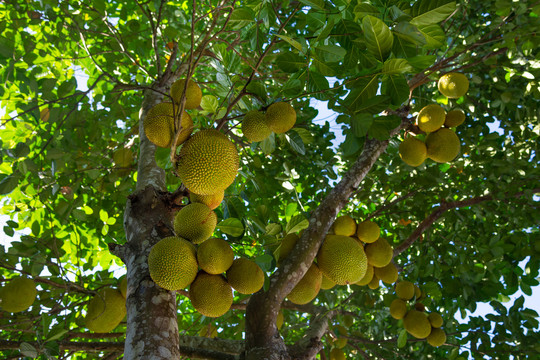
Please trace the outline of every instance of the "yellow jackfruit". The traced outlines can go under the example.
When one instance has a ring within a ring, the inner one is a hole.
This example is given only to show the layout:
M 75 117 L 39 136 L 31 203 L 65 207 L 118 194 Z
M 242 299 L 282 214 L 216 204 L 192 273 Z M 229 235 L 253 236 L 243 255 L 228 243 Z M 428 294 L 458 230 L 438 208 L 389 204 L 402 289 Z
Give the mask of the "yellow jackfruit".
M 354 284 L 361 286 L 368 285 L 371 281 L 374 275 L 374 268 L 372 265 L 368 264 L 365 275 L 358 281 Z
M 390 313 L 393 318 L 398 320 L 403 318 L 407 312 L 407 304 L 401 299 L 394 299 L 391 304 L 390 307 Z
M 277 262 L 280 263 L 289 255 L 296 243 L 299 239 L 298 235 L 294 233 L 289 233 L 282 239 L 279 248 L 278 257 Z
M 357 236 L 362 242 L 367 243 L 371 243 L 375 241 L 379 238 L 380 234 L 380 227 L 374 222 L 370 220 L 366 220 L 358 224 L 357 229 Z
M 173 104 L 169 102 L 163 102 L 152 107 L 147 113 L 143 123 L 144 130 L 147 137 L 151 142 L 157 146 L 165 148 L 170 147 L 175 135 L 175 118 L 173 114 Z M 187 139 L 193 130 L 193 122 L 190 115 L 186 112 L 184 112 L 181 118 L 181 125 L 182 129 L 177 144 L 178 146 Z
M 266 112 L 265 117 L 265 122 L 268 128 L 269 128 L 274 132 L 278 134 L 284 133 L 289 130 L 293 127 L 296 121 L 296 112 L 290 104 L 286 102 L 278 102 L 269 106 Z
M 378 288 L 380 284 L 380 279 L 374 274 L 372 277 L 371 281 L 368 283 L 368 287 L 373 290 Z
M 204 204 L 198 203 L 192 203 L 182 208 L 176 215 L 174 222 L 174 228 L 177 235 L 188 240 L 189 240 L 195 244 L 201 243 L 208 239 L 213 233 L 217 224 L 217 217 L 214 211 Z
M 436 162 L 443 163 L 451 161 L 459 154 L 460 148 L 460 141 L 455 132 L 447 128 L 442 128 L 437 131 L 429 134 L 426 138 L 427 156 Z
M 440 105 L 436 104 L 431 104 L 422 108 L 419 113 L 417 117 L 417 124 L 420 129 L 425 132 L 428 133 L 435 131 L 442 127 L 445 121 L 446 116 L 446 112 Z
M 205 195 L 210 195 L 226 189 L 235 179 L 239 165 L 239 157 L 235 145 L 224 134 L 217 130 L 213 129 L 207 129 L 198 132 L 185 142 L 180 151 L 177 171 L 181 180 L 188 189 L 196 194 Z
M 313 300 L 317 295 L 319 293 L 322 281 L 322 274 L 317 265 L 313 263 L 301 279 L 287 296 L 288 300 L 295 304 L 300 305 L 306 304 Z
M 444 75 L 439 78 L 438 85 L 438 90 L 444 95 L 449 98 L 459 98 L 467 93 L 469 86 L 469 80 L 464 74 L 455 72 L 451 72 Z
M 336 348 L 341 349 L 347 345 L 348 339 L 345 337 L 348 336 L 348 332 L 346 328 L 344 326 L 340 325 L 336 325 L 334 328 L 334 332 L 336 336 L 337 337 L 333 340 L 332 345 Z
M 278 330 L 280 330 L 284 322 L 284 315 L 282 309 L 280 309 L 277 316 L 276 321 L 276 326 Z
M 343 350 L 338 348 L 333 348 L 330 352 L 330 360 L 345 360 L 346 358 L 346 356 Z
M 398 271 L 396 266 L 391 262 L 389 264 L 383 267 L 377 268 L 379 267 L 374 267 L 374 272 L 377 277 L 382 281 L 387 284 L 392 284 L 396 282 L 398 277 Z
M 260 290 L 264 283 L 264 273 L 257 263 L 251 260 L 244 258 L 238 258 L 233 261 L 233 263 L 226 273 L 228 283 L 237 291 L 242 294 L 252 294 Z
M 162 239 L 151 248 L 148 258 L 148 263 L 150 275 L 154 282 L 161 287 L 167 290 L 178 290 L 186 288 L 195 278 L 197 274 L 198 268 L 196 257 L 196 251 L 193 245 L 186 240 L 178 237 L 167 237 Z
M 409 300 L 412 299 L 415 294 L 415 288 L 414 284 L 408 281 L 401 281 L 396 284 L 395 288 L 396 296 L 401 299 L 405 300 Z
M 189 297 L 193 307 L 200 313 L 208 317 L 219 317 L 226 313 L 231 307 L 233 299 L 233 294 L 231 286 L 227 282 L 222 275 L 212 275 L 204 272 L 200 272 L 189 288 Z
M 265 139 L 271 135 L 272 131 L 266 124 L 265 119 L 265 115 L 260 111 L 256 110 L 252 110 L 247 112 L 241 124 L 241 128 L 244 135 L 250 142 L 259 142 Z
M 449 111 L 446 116 L 444 125 L 447 127 L 455 127 L 461 125 L 465 120 L 465 114 L 463 110 L 459 109 L 455 109 L 450 111 Z
M 443 324 L 443 320 L 442 316 L 438 313 L 437 312 L 433 312 L 428 315 L 428 318 L 433 328 L 440 328 Z
M 399 154 L 402 160 L 407 164 L 414 167 L 421 165 L 427 157 L 427 148 L 424 142 L 412 136 L 409 136 L 400 143 L 399 148 Z
M 368 262 L 375 267 L 383 267 L 389 264 L 392 259 L 393 255 L 393 250 L 391 245 L 383 238 L 378 238 L 375 242 L 367 244 L 365 247 L 365 253 L 367 257 Z
M 357 224 L 353 218 L 348 215 L 344 215 L 336 218 L 336 219 L 332 226 L 333 231 L 335 235 L 352 236 L 356 233 Z
M 427 337 L 427 342 L 432 346 L 437 347 L 443 345 L 446 341 L 446 334 L 443 329 L 437 328 L 432 328 L 430 333 Z
M 234 253 L 230 245 L 225 240 L 217 238 L 210 238 L 202 243 L 197 250 L 197 258 L 199 266 L 201 269 L 210 274 L 221 274 L 228 270 L 232 264 L 234 259 Z
M 367 270 L 367 260 L 364 250 L 358 241 L 351 237 L 339 235 L 327 235 L 317 255 L 317 262 L 320 269 L 329 279 L 339 285 L 353 284 L 361 279 L 365 274 Z
M 332 288 L 337 284 L 335 283 L 323 274 L 322 276 L 321 289 L 324 290 L 328 290 Z
M 412 309 L 407 312 L 407 313 L 403 319 L 403 323 L 404 327 L 410 334 L 419 339 L 427 338 L 431 331 L 431 325 L 425 313 Z
M 189 197 L 191 202 L 194 203 L 201 203 L 206 205 L 212 210 L 216 208 L 220 205 L 223 200 L 224 196 L 224 190 L 223 190 L 214 194 L 208 195 L 199 195 L 192 192 L 190 193 Z
M 88 304 L 85 322 L 87 328 L 92 331 L 100 333 L 106 333 L 111 331 L 118 326 L 126 314 L 125 299 L 118 290 L 110 288 L 105 288 L 100 291 L 92 298 Z
M 5 286 L 0 289 L 0 308 L 5 311 L 13 313 L 21 312 L 29 308 L 34 303 L 37 293 L 36 286 L 33 280 L 25 277 L 16 277 L 7 282 Z
M 200 105 L 202 97 L 202 92 L 198 84 L 190 78 L 186 91 L 186 99 L 185 103 L 184 108 L 188 110 L 197 108 Z M 185 84 L 185 79 L 177 79 L 172 85 L 170 90 L 170 94 L 174 102 L 179 105 L 184 88 Z

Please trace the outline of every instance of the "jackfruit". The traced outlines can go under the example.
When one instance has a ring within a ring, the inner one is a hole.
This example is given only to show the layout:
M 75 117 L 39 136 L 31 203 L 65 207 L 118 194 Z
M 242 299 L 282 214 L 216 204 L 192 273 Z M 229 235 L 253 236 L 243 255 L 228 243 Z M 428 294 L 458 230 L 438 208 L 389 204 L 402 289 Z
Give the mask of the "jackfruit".
M 414 296 L 415 296 L 417 300 L 421 300 L 422 298 L 422 292 L 420 288 L 416 285 L 414 285 Z
M 364 276 L 360 280 L 355 283 L 355 285 L 363 286 L 368 285 L 371 281 L 374 275 L 374 268 L 372 265 L 368 264 L 366 272 Z
M 405 300 L 409 300 L 412 299 L 415 294 L 415 289 L 414 284 L 408 281 L 401 281 L 396 284 L 395 288 L 396 296 L 401 299 Z
M 256 110 L 252 110 L 247 112 L 241 124 L 242 132 L 249 142 L 259 142 L 265 139 L 271 135 L 272 131 L 266 124 L 265 119 L 265 115 L 260 111 Z
M 427 148 L 424 142 L 412 136 L 409 136 L 400 143 L 399 148 L 399 154 L 402 160 L 407 164 L 414 167 L 421 165 L 427 157 Z
M 129 167 L 133 161 L 133 152 L 128 148 L 123 148 L 123 147 L 116 150 L 113 154 L 113 160 L 116 166 L 121 168 L 125 167 Z
M 198 84 L 190 78 L 186 91 L 186 99 L 185 103 L 184 108 L 188 110 L 197 108 L 200 105 L 202 97 L 202 92 Z M 184 88 L 185 84 L 185 79 L 177 79 L 172 85 L 170 89 L 170 94 L 174 102 L 179 105 Z
M 328 290 L 332 288 L 337 284 L 335 283 L 323 274 L 322 276 L 321 289 L 324 290 Z
M 459 154 L 460 148 L 460 141 L 455 132 L 447 128 L 442 128 L 437 131 L 429 134 L 426 138 L 427 156 L 436 162 L 443 163 L 451 161 Z
M 223 200 L 224 196 L 224 190 L 223 190 L 214 194 L 208 195 L 199 195 L 192 192 L 190 193 L 189 197 L 191 202 L 194 203 L 201 203 L 206 205 L 212 210 L 213 210 L 219 206 Z
M 380 284 L 380 279 L 374 274 L 371 280 L 368 284 L 368 287 L 373 290 L 378 288 Z
M 118 287 L 118 289 L 121 293 L 124 298 L 127 298 L 127 276 L 124 276 L 120 281 Z
M 191 285 L 188 294 L 193 307 L 200 313 L 208 317 L 219 317 L 226 313 L 231 307 L 233 299 L 233 294 L 231 286 L 227 282 L 222 275 L 212 275 L 201 271 Z
M 178 237 L 167 237 L 162 239 L 151 248 L 148 258 L 148 263 L 150 275 L 154 282 L 161 287 L 167 290 L 178 290 L 186 288 L 195 278 L 197 274 L 198 268 L 196 257 L 196 251 L 193 245 L 186 240 Z
M 441 128 L 445 121 L 446 116 L 446 112 L 440 105 L 436 104 L 431 104 L 422 108 L 418 114 L 417 119 L 417 124 L 419 128 L 423 131 L 427 133 L 433 132 Z
M 332 343 L 332 345 L 336 348 L 341 349 L 347 345 L 348 339 L 345 337 L 348 336 L 348 332 L 346 328 L 344 326 L 340 325 L 336 325 L 334 328 L 334 332 L 336 336 L 336 337 Z
M 437 328 L 432 328 L 430 333 L 427 337 L 427 342 L 432 346 L 437 347 L 443 345 L 446 341 L 446 334 L 443 329 Z
M 289 233 L 282 239 L 279 248 L 278 257 L 277 262 L 280 263 L 288 256 L 294 247 L 296 243 L 299 239 L 298 235 L 294 233 Z
M 455 127 L 460 125 L 464 122 L 465 118 L 465 114 L 463 110 L 459 109 L 456 109 L 449 111 L 446 116 L 444 125 L 447 127 Z
M 394 299 L 391 304 L 390 307 L 390 313 L 393 318 L 398 320 L 403 318 L 407 312 L 407 304 L 401 299 Z
M 354 316 L 349 314 L 345 314 L 343 318 L 343 323 L 345 327 L 349 328 L 354 324 L 355 320 Z
M 330 352 L 330 360 L 345 360 L 346 358 L 346 356 L 343 350 L 338 348 L 333 348 Z
M 144 120 L 143 123 L 144 130 L 147 137 L 156 146 L 165 148 L 170 147 L 175 135 L 175 118 L 173 114 L 173 104 L 169 102 L 164 102 L 155 105 L 148 111 Z M 190 115 L 185 111 L 180 119 L 182 128 L 177 144 L 179 145 L 187 139 L 193 130 L 193 122 Z
M 242 294 L 252 294 L 260 290 L 264 283 L 264 273 L 257 263 L 251 260 L 244 258 L 238 258 L 233 261 L 233 263 L 226 273 L 228 283 L 237 291 Z
M 375 242 L 367 244 L 365 247 L 365 253 L 367 257 L 368 262 L 375 267 L 383 267 L 389 264 L 392 259 L 393 255 L 393 250 L 391 245 L 383 238 L 378 238 Z
M 403 323 L 405 330 L 415 337 L 419 339 L 424 339 L 430 334 L 431 330 L 431 325 L 425 313 L 412 309 L 407 312 L 407 313 L 403 319 Z
M 329 279 L 339 285 L 353 284 L 361 279 L 365 274 L 367 270 L 367 260 L 364 250 L 358 241 L 351 237 L 339 235 L 327 235 L 317 255 L 317 262 L 320 269 Z
M 357 229 L 357 236 L 362 242 L 367 243 L 371 243 L 375 241 L 379 238 L 380 234 L 380 227 L 374 222 L 370 220 L 366 220 L 358 224 Z
M 377 268 L 379 267 L 375 267 L 374 270 L 375 275 L 382 281 L 387 284 L 392 284 L 396 282 L 398 277 L 398 271 L 395 265 L 391 262 L 389 264 L 383 267 Z
M 443 320 L 442 316 L 438 313 L 437 312 L 433 312 L 428 315 L 428 318 L 433 328 L 440 328 L 443 324 Z
M 287 296 L 288 300 L 295 304 L 300 305 L 306 304 L 313 300 L 317 295 L 319 293 L 322 281 L 322 274 L 318 266 L 314 262 L 301 279 Z
M 278 134 L 284 133 L 289 130 L 295 125 L 296 119 L 296 112 L 290 104 L 286 102 L 278 102 L 269 106 L 266 112 L 265 117 L 265 122 L 268 128 L 269 128 L 274 132 Z
M 284 315 L 282 309 L 280 309 L 277 316 L 276 321 L 276 326 L 278 330 L 280 330 L 284 322 Z
M 209 324 L 201 328 L 201 329 L 198 334 L 199 336 L 204 337 L 211 338 L 215 338 L 217 335 L 217 327 L 213 324 Z
M 226 189 L 235 180 L 239 165 L 239 157 L 235 145 L 224 134 L 217 130 L 213 129 L 206 129 L 198 132 L 185 142 L 180 151 L 177 171 L 181 180 L 188 189 L 196 194 L 205 195 L 210 195 Z
M 25 277 L 16 277 L 10 280 L 4 287 L 0 289 L 0 307 L 3 311 L 14 313 L 21 312 L 28 309 L 34 302 L 37 294 L 36 286 L 33 280 Z
M 451 72 L 444 75 L 439 78 L 438 83 L 438 90 L 445 96 L 449 98 L 459 98 L 467 93 L 469 86 L 469 80 L 464 74 L 455 72 Z
M 213 233 L 217 224 L 217 215 L 207 206 L 200 203 L 192 203 L 182 208 L 175 216 L 174 225 L 175 232 L 178 236 L 189 240 L 195 244 L 201 243 L 208 239 Z
M 86 327 L 90 330 L 99 333 L 106 333 L 111 331 L 118 326 L 126 314 L 125 299 L 118 290 L 110 288 L 105 288 L 100 291 L 92 298 L 88 304 L 85 320 Z
M 210 238 L 202 243 L 197 250 L 197 259 L 200 268 L 209 274 L 221 274 L 228 270 L 232 264 L 234 259 L 234 253 L 230 245 L 225 240 L 217 238 Z
M 332 226 L 332 229 L 335 235 L 352 236 L 356 233 L 356 229 L 357 227 L 356 223 L 354 219 L 348 215 L 344 215 L 336 218 L 336 219 Z

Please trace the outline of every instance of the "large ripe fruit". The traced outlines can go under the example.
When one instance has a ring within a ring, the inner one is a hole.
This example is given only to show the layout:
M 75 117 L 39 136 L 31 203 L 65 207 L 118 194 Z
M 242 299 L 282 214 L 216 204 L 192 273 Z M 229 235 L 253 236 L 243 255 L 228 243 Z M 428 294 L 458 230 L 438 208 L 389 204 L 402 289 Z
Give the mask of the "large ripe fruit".
M 442 128 L 437 131 L 429 134 L 426 138 L 427 156 L 436 162 L 443 163 L 451 161 L 457 156 L 460 150 L 460 141 L 455 132 L 447 128 Z
M 162 239 L 151 248 L 148 258 L 148 263 L 150 275 L 154 282 L 161 287 L 167 290 L 177 290 L 186 288 L 195 278 L 197 274 L 198 268 L 196 257 L 196 252 L 194 246 L 186 240 L 176 237 L 167 237 Z
M 235 180 L 239 165 L 239 158 L 237 150 L 234 144 L 224 134 L 217 130 L 213 129 L 206 129 L 198 132 L 185 142 L 180 151 L 177 171 L 181 180 L 188 189 L 196 194 L 205 195 L 210 195 L 226 189 Z
M 190 79 L 186 91 L 186 99 L 185 103 L 184 108 L 188 110 L 197 108 L 200 105 L 202 97 L 202 92 L 200 88 L 196 82 Z M 174 102 L 179 105 L 184 87 L 185 83 L 185 79 L 177 79 L 172 85 L 170 90 L 170 94 Z
M 355 220 L 351 216 L 347 215 L 343 215 L 336 218 L 336 219 L 332 226 L 335 235 L 352 236 L 356 233 L 357 226 Z
M 400 143 L 399 148 L 399 154 L 402 160 L 407 164 L 414 167 L 421 165 L 427 157 L 427 148 L 424 142 L 412 136 L 409 136 Z
M 230 245 L 225 240 L 217 238 L 210 238 L 202 243 L 197 250 L 197 257 L 198 263 L 201 269 L 210 274 L 221 274 L 228 270 L 232 264 L 234 259 L 234 253 Z
M 298 235 L 294 233 L 289 233 L 282 239 L 279 248 L 279 254 L 277 262 L 280 263 L 289 255 L 296 243 L 299 239 Z
M 362 286 L 367 285 L 370 283 L 373 278 L 374 274 L 374 269 L 372 265 L 368 264 L 366 272 L 364 276 L 358 281 L 354 284 L 357 285 Z
M 223 200 L 224 196 L 224 190 L 223 190 L 214 194 L 208 195 L 199 195 L 192 192 L 190 193 L 189 197 L 191 202 L 194 203 L 201 203 L 206 205 L 212 210 L 216 208 L 220 205 Z
M 17 277 L 10 280 L 0 291 L 0 308 L 5 311 L 15 313 L 23 311 L 29 308 L 34 303 L 37 293 L 36 286 L 33 280 L 25 277 Z
M 394 299 L 391 304 L 390 307 L 390 313 L 393 318 L 398 320 L 403 318 L 407 312 L 407 304 L 401 299 Z
M 118 287 L 118 289 L 124 298 L 127 298 L 127 276 L 124 276 L 120 281 Z
M 456 109 L 449 111 L 446 115 L 445 121 L 444 125 L 447 127 L 455 127 L 461 125 L 464 121 L 466 116 L 465 115 L 464 111 L 460 109 Z
M 467 93 L 469 86 L 469 80 L 464 74 L 453 72 L 444 75 L 439 78 L 438 84 L 438 88 L 440 92 L 444 95 L 449 98 L 459 98 Z
M 375 267 L 383 267 L 389 264 L 392 259 L 393 255 L 393 250 L 391 245 L 383 238 L 378 238 L 375 242 L 367 244 L 365 247 L 365 253 L 367 257 L 368 262 Z
M 338 348 L 333 348 L 330 352 L 330 360 L 345 360 L 346 358 L 346 356 L 343 350 Z
M 417 117 L 417 124 L 420 129 L 425 132 L 428 133 L 435 131 L 442 127 L 445 121 L 446 116 L 446 112 L 440 105 L 436 104 L 431 104 L 422 108 L 419 113 Z
M 379 238 L 380 234 L 380 227 L 374 222 L 370 220 L 366 220 L 358 224 L 356 233 L 358 238 L 365 243 L 371 243 L 375 241 Z
M 242 132 L 247 139 L 251 142 L 259 142 L 265 139 L 271 135 L 272 131 L 267 125 L 265 119 L 265 115 L 260 111 L 256 110 L 252 110 L 247 112 L 241 124 Z
M 425 313 L 412 309 L 407 312 L 407 313 L 403 319 L 403 323 L 405 328 L 410 334 L 419 339 L 423 339 L 429 336 L 431 331 L 431 325 Z
M 398 271 L 396 266 L 391 262 L 389 264 L 383 267 L 375 267 L 374 270 L 374 274 L 382 281 L 387 284 L 392 284 L 396 282 L 398 277 Z
M 174 126 L 175 118 L 173 114 L 173 104 L 169 102 L 164 102 L 155 105 L 148 111 L 143 122 L 144 131 L 148 139 L 157 146 L 165 148 L 170 147 L 175 135 Z M 190 116 L 187 112 L 184 112 L 181 118 L 181 124 L 182 128 L 177 144 L 178 146 L 187 139 L 193 130 L 193 122 Z
M 339 235 L 327 235 L 317 255 L 317 262 L 320 269 L 326 276 L 338 285 L 352 284 L 360 280 L 365 274 L 367 270 L 367 260 L 364 250 L 358 241 L 351 237 Z
M 380 284 L 380 279 L 374 274 L 371 280 L 368 284 L 368 287 L 373 290 L 378 288 Z
M 412 299 L 415 294 L 415 288 L 414 284 L 408 281 L 400 281 L 400 282 L 396 284 L 395 288 L 396 296 L 401 299 L 405 300 L 409 300 Z
M 189 288 L 189 298 L 194 308 L 200 313 L 209 317 L 219 317 L 226 313 L 231 307 L 233 299 L 233 294 L 231 286 L 227 282 L 222 275 L 212 275 L 204 272 L 200 272 Z
M 328 290 L 334 287 L 337 284 L 323 274 L 322 276 L 321 289 L 324 290 Z
M 427 342 L 431 345 L 435 347 L 437 347 L 443 345 L 446 341 L 446 334 L 443 329 L 437 328 L 432 328 L 431 332 L 427 338 Z
M 264 273 L 257 263 L 251 260 L 244 258 L 238 258 L 233 261 L 233 263 L 226 273 L 228 283 L 238 292 L 244 294 L 252 294 L 260 290 L 264 283 Z
M 174 228 L 177 235 L 181 237 L 189 240 L 195 244 L 201 243 L 208 239 L 213 233 L 217 224 L 217 217 L 214 211 L 204 204 L 198 203 L 192 203 L 182 208 L 176 215 L 174 222 Z
M 288 300 L 295 304 L 300 305 L 306 304 L 313 300 L 317 295 L 319 293 L 322 281 L 322 274 L 317 265 L 313 263 L 301 279 L 287 296 Z
M 443 320 L 442 316 L 438 313 L 437 312 L 433 312 L 428 315 L 428 318 L 433 328 L 440 328 L 443 324 Z
M 92 298 L 88 304 L 85 320 L 86 326 L 89 330 L 99 333 L 106 333 L 112 331 L 122 320 L 126 314 L 125 299 L 118 290 L 111 288 L 105 288 L 100 291 Z
M 269 106 L 266 112 L 265 117 L 265 122 L 268 128 L 269 128 L 274 132 L 278 134 L 284 133 L 289 130 L 293 127 L 296 121 L 296 112 L 290 104 L 286 102 L 278 102 Z

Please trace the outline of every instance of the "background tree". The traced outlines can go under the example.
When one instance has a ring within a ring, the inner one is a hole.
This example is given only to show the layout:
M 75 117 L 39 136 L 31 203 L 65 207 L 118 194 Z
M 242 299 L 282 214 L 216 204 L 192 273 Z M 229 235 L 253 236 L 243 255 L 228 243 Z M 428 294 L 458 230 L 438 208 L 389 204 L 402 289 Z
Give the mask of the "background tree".
M 14 314 L 0 311 L 1 345 L 3 358 L 169 358 L 253 359 L 328 358 L 335 337 L 344 335 L 331 324 L 350 322 L 345 350 L 352 358 L 508 358 L 534 358 L 539 352 L 538 313 L 523 307 L 523 296 L 508 310 L 502 305 L 519 290 L 528 295 L 538 283 L 539 254 L 538 159 L 540 65 L 538 39 L 540 4 L 534 1 L 311 1 L 62 1 L 4 1 L 0 15 L 0 97 L 2 101 L 0 187 L 3 214 L 10 215 L 3 232 L 10 237 L 23 228 L 30 231 L 1 252 L 0 270 L 5 283 L 22 273 L 38 283 L 38 299 L 28 311 Z M 202 105 L 191 113 L 196 129 L 219 128 L 235 142 L 241 157 L 241 170 L 217 211 L 221 222 L 215 234 L 231 242 L 236 255 L 255 259 L 268 276 L 263 290 L 252 296 L 235 295 L 233 308 L 220 318 L 205 318 L 194 310 L 184 291 L 167 292 L 150 281 L 145 263 L 151 245 L 170 233 L 172 215 L 186 202 L 186 192 L 174 171 L 175 150 L 157 148 L 143 135 L 142 122 L 152 105 L 167 100 L 169 87 L 177 78 L 193 78 L 203 89 Z M 297 306 L 284 299 L 310 266 L 337 213 L 374 220 L 392 246 L 401 277 L 420 285 L 428 293 L 427 308 L 442 313 L 448 342 L 439 348 L 407 336 L 400 322 L 390 317 L 388 308 L 394 296 L 392 287 L 338 286 L 321 292 L 309 305 Z M 412 129 L 416 111 L 431 103 L 464 109 L 468 118 L 457 130 L 463 150 L 453 162 L 438 164 L 430 160 L 415 169 L 403 163 L 397 154 L 400 141 Z M 83 327 L 87 302 L 101 289 L 116 285 L 126 265 L 128 283 L 127 320 L 109 334 L 92 333 Z M 278 100 L 289 102 L 298 114 L 294 129 L 250 146 L 238 128 L 246 111 L 264 108 Z M 466 73 L 471 85 L 466 97 L 449 100 L 437 91 L 437 78 L 450 70 Z M 317 113 L 309 101 L 315 97 L 337 113 L 344 137 L 337 138 L 329 122 L 315 121 Z M 278 269 L 273 254 L 283 235 L 304 230 L 292 254 Z M 497 313 L 461 324 L 453 318 L 457 312 L 475 311 L 478 302 L 490 302 Z M 120 149 L 129 148 L 136 158 L 121 166 L 112 157 Z M 218 340 L 198 336 L 209 326 L 218 327 Z M 279 333 L 275 325 L 281 307 L 285 322 Z

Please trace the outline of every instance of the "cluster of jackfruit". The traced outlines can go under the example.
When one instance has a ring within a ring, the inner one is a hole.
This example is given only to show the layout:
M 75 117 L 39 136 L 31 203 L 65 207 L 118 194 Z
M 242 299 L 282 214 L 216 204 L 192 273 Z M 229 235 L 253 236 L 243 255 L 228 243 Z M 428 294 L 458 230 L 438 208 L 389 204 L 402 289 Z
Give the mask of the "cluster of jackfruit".
M 296 119 L 296 112 L 292 106 L 286 102 L 277 102 L 270 105 L 264 113 L 258 110 L 251 110 L 245 115 L 241 125 L 242 132 L 249 142 L 257 142 L 262 141 L 272 134 L 272 132 L 279 134 L 284 133 L 289 130 L 295 125 Z
M 460 141 L 455 132 L 451 129 L 460 125 L 465 121 L 465 113 L 460 109 L 453 109 L 447 113 L 443 107 L 437 104 L 431 104 L 422 108 L 418 114 L 417 119 L 417 125 L 419 129 L 427 134 L 424 140 L 419 136 L 412 136 L 411 133 L 399 144 L 399 154 L 403 161 L 409 165 L 415 167 L 420 165 L 428 158 L 440 163 L 444 163 L 452 161 L 459 154 L 460 148 Z M 459 98 L 467 93 L 469 86 L 469 82 L 466 76 L 460 73 L 453 72 L 444 75 L 439 79 L 438 86 L 440 92 L 448 98 Z
M 7 312 L 15 313 L 25 311 L 34 303 L 37 293 L 35 282 L 32 279 L 24 277 L 14 277 L 7 282 L 7 284 L 0 289 L 0 309 Z
M 111 331 L 119 325 L 126 315 L 126 306 L 127 278 L 124 277 L 120 282 L 118 289 L 112 288 L 104 288 L 97 292 L 95 296 L 88 302 L 85 320 L 85 326 L 90 330 L 99 333 L 106 333 Z
M 401 281 L 396 284 L 395 291 L 397 298 L 393 300 L 390 306 L 390 313 L 392 317 L 398 320 L 403 320 L 403 326 L 407 332 L 416 338 L 421 339 L 425 339 L 431 345 L 436 347 L 443 345 L 446 341 L 446 333 L 440 328 L 443 324 L 443 317 L 437 312 L 432 312 L 428 314 L 425 311 L 425 307 L 421 301 L 426 297 L 426 294 L 416 285 L 408 281 Z

